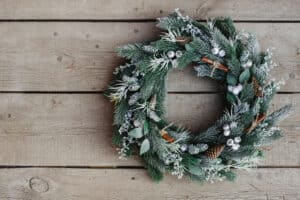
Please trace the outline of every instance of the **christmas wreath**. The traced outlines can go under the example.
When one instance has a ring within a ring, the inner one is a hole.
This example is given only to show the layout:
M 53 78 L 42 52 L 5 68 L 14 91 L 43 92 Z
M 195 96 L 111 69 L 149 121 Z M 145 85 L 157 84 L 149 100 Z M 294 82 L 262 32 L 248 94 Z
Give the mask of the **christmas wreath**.
M 131 155 L 133 151 L 137 146 L 151 177 L 157 181 L 162 180 L 165 170 L 180 178 L 185 175 L 196 181 L 233 180 L 236 176 L 233 169 L 246 169 L 255 167 L 262 156 L 262 145 L 281 137 L 281 130 L 274 125 L 285 117 L 291 109 L 290 104 L 268 115 L 267 112 L 271 101 L 282 81 L 276 82 L 271 78 L 270 71 L 275 65 L 271 58 L 272 51 L 260 52 L 256 38 L 253 34 L 243 31 L 238 32 L 230 18 L 218 18 L 211 20 L 204 24 L 181 14 L 178 10 L 167 17 L 158 19 L 158 27 L 166 31 L 157 41 L 143 43 L 129 44 L 118 49 L 119 55 L 131 61 L 115 69 L 113 80 L 105 93 L 114 104 L 114 121 L 115 133 L 112 141 L 118 145 L 120 157 L 125 158 Z M 206 130 L 198 133 L 193 133 L 182 127 L 166 121 L 165 100 L 167 92 L 166 81 L 168 73 L 171 69 L 177 68 L 181 69 L 190 64 L 193 64 L 197 77 L 209 77 L 220 82 L 225 88 L 226 108 L 222 117 Z

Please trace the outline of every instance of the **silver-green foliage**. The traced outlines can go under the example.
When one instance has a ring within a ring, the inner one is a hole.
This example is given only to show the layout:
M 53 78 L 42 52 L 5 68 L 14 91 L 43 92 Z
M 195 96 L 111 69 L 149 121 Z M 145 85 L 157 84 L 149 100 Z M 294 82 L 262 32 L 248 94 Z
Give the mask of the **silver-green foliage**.
M 139 153 L 143 157 L 149 173 L 154 180 L 158 181 L 162 179 L 164 171 L 168 171 L 180 178 L 185 175 L 196 181 L 232 180 L 236 177 L 232 169 L 245 169 L 256 166 L 262 155 L 262 150 L 261 146 L 280 137 L 282 132 L 275 125 L 289 113 L 292 107 L 286 106 L 268 115 L 267 111 L 271 101 L 279 87 L 280 83 L 270 79 L 271 70 L 275 65 L 272 60 L 270 51 L 260 52 L 256 38 L 253 34 L 237 31 L 230 18 L 217 18 L 205 24 L 200 23 L 195 20 L 183 15 L 177 10 L 168 17 L 159 19 L 158 27 L 166 31 L 159 40 L 146 43 L 129 44 L 118 48 L 118 55 L 127 58 L 130 62 L 117 68 L 114 73 L 114 78 L 106 93 L 115 106 L 114 118 L 115 134 L 113 141 L 120 146 L 119 153 L 122 158 L 128 157 L 137 145 L 140 149 Z M 176 68 L 183 68 L 193 63 L 197 76 L 202 77 L 207 76 L 218 81 L 225 86 L 227 107 L 222 117 L 206 130 L 195 134 L 166 120 L 165 103 L 167 90 L 166 83 L 167 75 L 170 70 Z M 217 145 L 221 145 L 225 147 L 217 159 L 213 159 L 207 156 L 206 150 Z M 221 63 L 229 69 L 225 71 L 217 67 Z M 258 117 L 263 115 L 268 116 L 257 123 Z M 214 62 L 208 64 L 207 59 Z M 180 41 L 187 38 L 185 42 Z

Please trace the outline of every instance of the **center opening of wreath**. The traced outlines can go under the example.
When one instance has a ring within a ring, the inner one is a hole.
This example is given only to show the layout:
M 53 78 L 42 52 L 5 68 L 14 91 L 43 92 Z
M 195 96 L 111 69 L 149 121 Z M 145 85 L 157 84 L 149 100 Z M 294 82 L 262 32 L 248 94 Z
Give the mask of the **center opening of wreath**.
M 167 110 L 168 115 L 167 117 L 168 121 L 186 127 L 194 133 L 205 130 L 211 126 L 223 115 L 225 107 L 224 98 L 225 98 L 224 93 L 221 92 L 220 88 L 220 83 L 209 78 L 200 78 L 196 76 L 194 72 L 192 67 L 187 67 L 183 70 L 173 70 L 169 73 L 168 82 Z

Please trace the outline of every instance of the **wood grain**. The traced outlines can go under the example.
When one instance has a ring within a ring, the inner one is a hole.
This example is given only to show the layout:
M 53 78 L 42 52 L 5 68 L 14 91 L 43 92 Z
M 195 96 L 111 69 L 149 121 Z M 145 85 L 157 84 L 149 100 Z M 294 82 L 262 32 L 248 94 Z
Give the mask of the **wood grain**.
M 112 0 L 108 1 L 104 0 L 53 0 L 49 1 L 31 0 L 24 1 L 16 0 L 0 0 L 0 19 L 70 19 L 74 20 L 79 19 L 106 20 L 125 20 L 148 19 L 153 19 L 167 15 L 176 8 L 180 8 L 189 15 L 204 20 L 208 17 L 223 16 L 231 16 L 236 20 L 272 20 L 284 21 L 288 20 L 292 21 L 300 19 L 299 9 L 300 10 L 299 2 L 296 0 L 269 0 L 263 1 L 255 0 L 251 1 L 229 0 L 225 1 L 209 0 L 189 0 L 188 2 L 179 0 L 166 0 L 162 1 L 156 0 L 149 1 L 145 0 L 133 1 L 135 0 Z
M 111 145 L 112 127 L 112 109 L 107 99 L 101 94 L 29 94 L 0 94 L 0 165 L 5 166 L 99 166 L 103 167 L 110 166 L 141 166 L 142 163 L 134 157 L 126 161 L 119 160 L 115 147 Z M 168 106 L 169 120 L 177 123 L 181 123 L 192 130 L 196 133 L 200 130 L 207 128 L 222 114 L 222 105 L 223 99 L 222 95 L 210 94 L 168 94 Z M 266 166 L 300 166 L 300 160 L 299 153 L 300 146 L 299 123 L 300 125 L 299 107 L 300 94 L 291 94 L 287 95 L 276 95 L 272 109 L 277 108 L 288 103 L 294 103 L 294 114 L 283 122 L 282 126 L 286 132 L 285 137 L 269 147 L 266 156 L 266 160 L 260 164 Z
M 70 23 L 62 22 L 34 22 L 18 23 L 0 23 L 0 91 L 103 91 L 111 79 L 113 70 L 117 65 L 122 63 L 122 60 L 115 55 L 114 51 L 117 46 L 129 43 L 155 39 L 159 35 L 159 31 L 154 27 L 154 23 L 80 23 L 74 22 Z M 262 48 L 272 46 L 277 48 L 274 60 L 278 61 L 280 67 L 277 68 L 273 71 L 275 78 L 288 80 L 286 85 L 280 91 L 291 92 L 300 91 L 300 58 L 299 53 L 300 45 L 300 24 L 296 23 L 238 23 L 237 26 L 241 29 L 251 30 L 256 33 L 261 43 Z M 169 91 L 193 91 L 191 92 L 215 91 L 219 89 L 218 85 L 214 82 L 195 77 L 193 70 L 190 66 L 183 73 L 178 71 L 170 73 L 169 84 Z M 287 30 L 289 30 L 289 36 L 285 35 Z
M 184 179 L 179 181 L 174 177 L 168 175 L 165 180 L 158 184 L 153 183 L 147 175 L 145 170 L 141 169 L 59 169 L 55 168 L 49 169 L 32 168 L 28 169 L 0 169 L 0 197 L 3 199 L 18 200 L 16 199 L 31 200 L 36 200 L 57 199 L 66 200 L 70 199 L 75 200 L 91 200 L 98 199 L 109 200 L 113 199 L 132 200 L 168 199 L 166 200 L 183 199 L 234 200 L 238 199 L 249 200 L 268 200 L 272 199 L 293 200 L 298 200 L 300 197 L 299 186 L 300 188 L 300 169 L 259 169 L 252 172 L 241 172 L 238 181 L 233 183 L 229 182 L 221 182 L 210 184 L 199 185 Z

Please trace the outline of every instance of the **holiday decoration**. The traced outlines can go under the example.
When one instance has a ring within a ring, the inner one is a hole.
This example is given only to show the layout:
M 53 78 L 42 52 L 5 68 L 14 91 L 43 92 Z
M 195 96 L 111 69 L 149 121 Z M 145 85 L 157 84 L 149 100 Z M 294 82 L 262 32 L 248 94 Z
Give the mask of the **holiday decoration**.
M 271 57 L 272 51 L 260 52 L 256 38 L 253 34 L 242 31 L 238 32 L 230 18 L 217 18 L 204 24 L 181 14 L 177 9 L 172 15 L 159 19 L 158 27 L 166 31 L 159 40 L 147 43 L 128 44 L 118 49 L 119 55 L 128 59 L 128 63 L 115 69 L 113 80 L 105 94 L 115 105 L 114 118 L 115 133 L 112 141 L 119 146 L 119 153 L 121 158 L 128 158 L 138 146 L 138 153 L 144 160 L 149 173 L 153 179 L 158 181 L 162 179 L 164 172 L 169 172 L 179 178 L 185 176 L 197 181 L 233 180 L 235 176 L 233 169 L 245 169 L 256 166 L 262 155 L 262 146 L 280 137 L 282 132 L 274 125 L 290 112 L 291 106 L 286 106 L 270 114 L 268 112 L 271 101 L 281 83 L 273 80 L 270 73 L 275 66 Z M 223 85 L 225 90 L 226 108 L 222 117 L 206 130 L 192 134 L 188 130 L 167 121 L 164 103 L 167 91 L 166 80 L 169 71 L 175 68 L 183 68 L 193 63 L 196 75 L 200 77 L 210 77 Z

